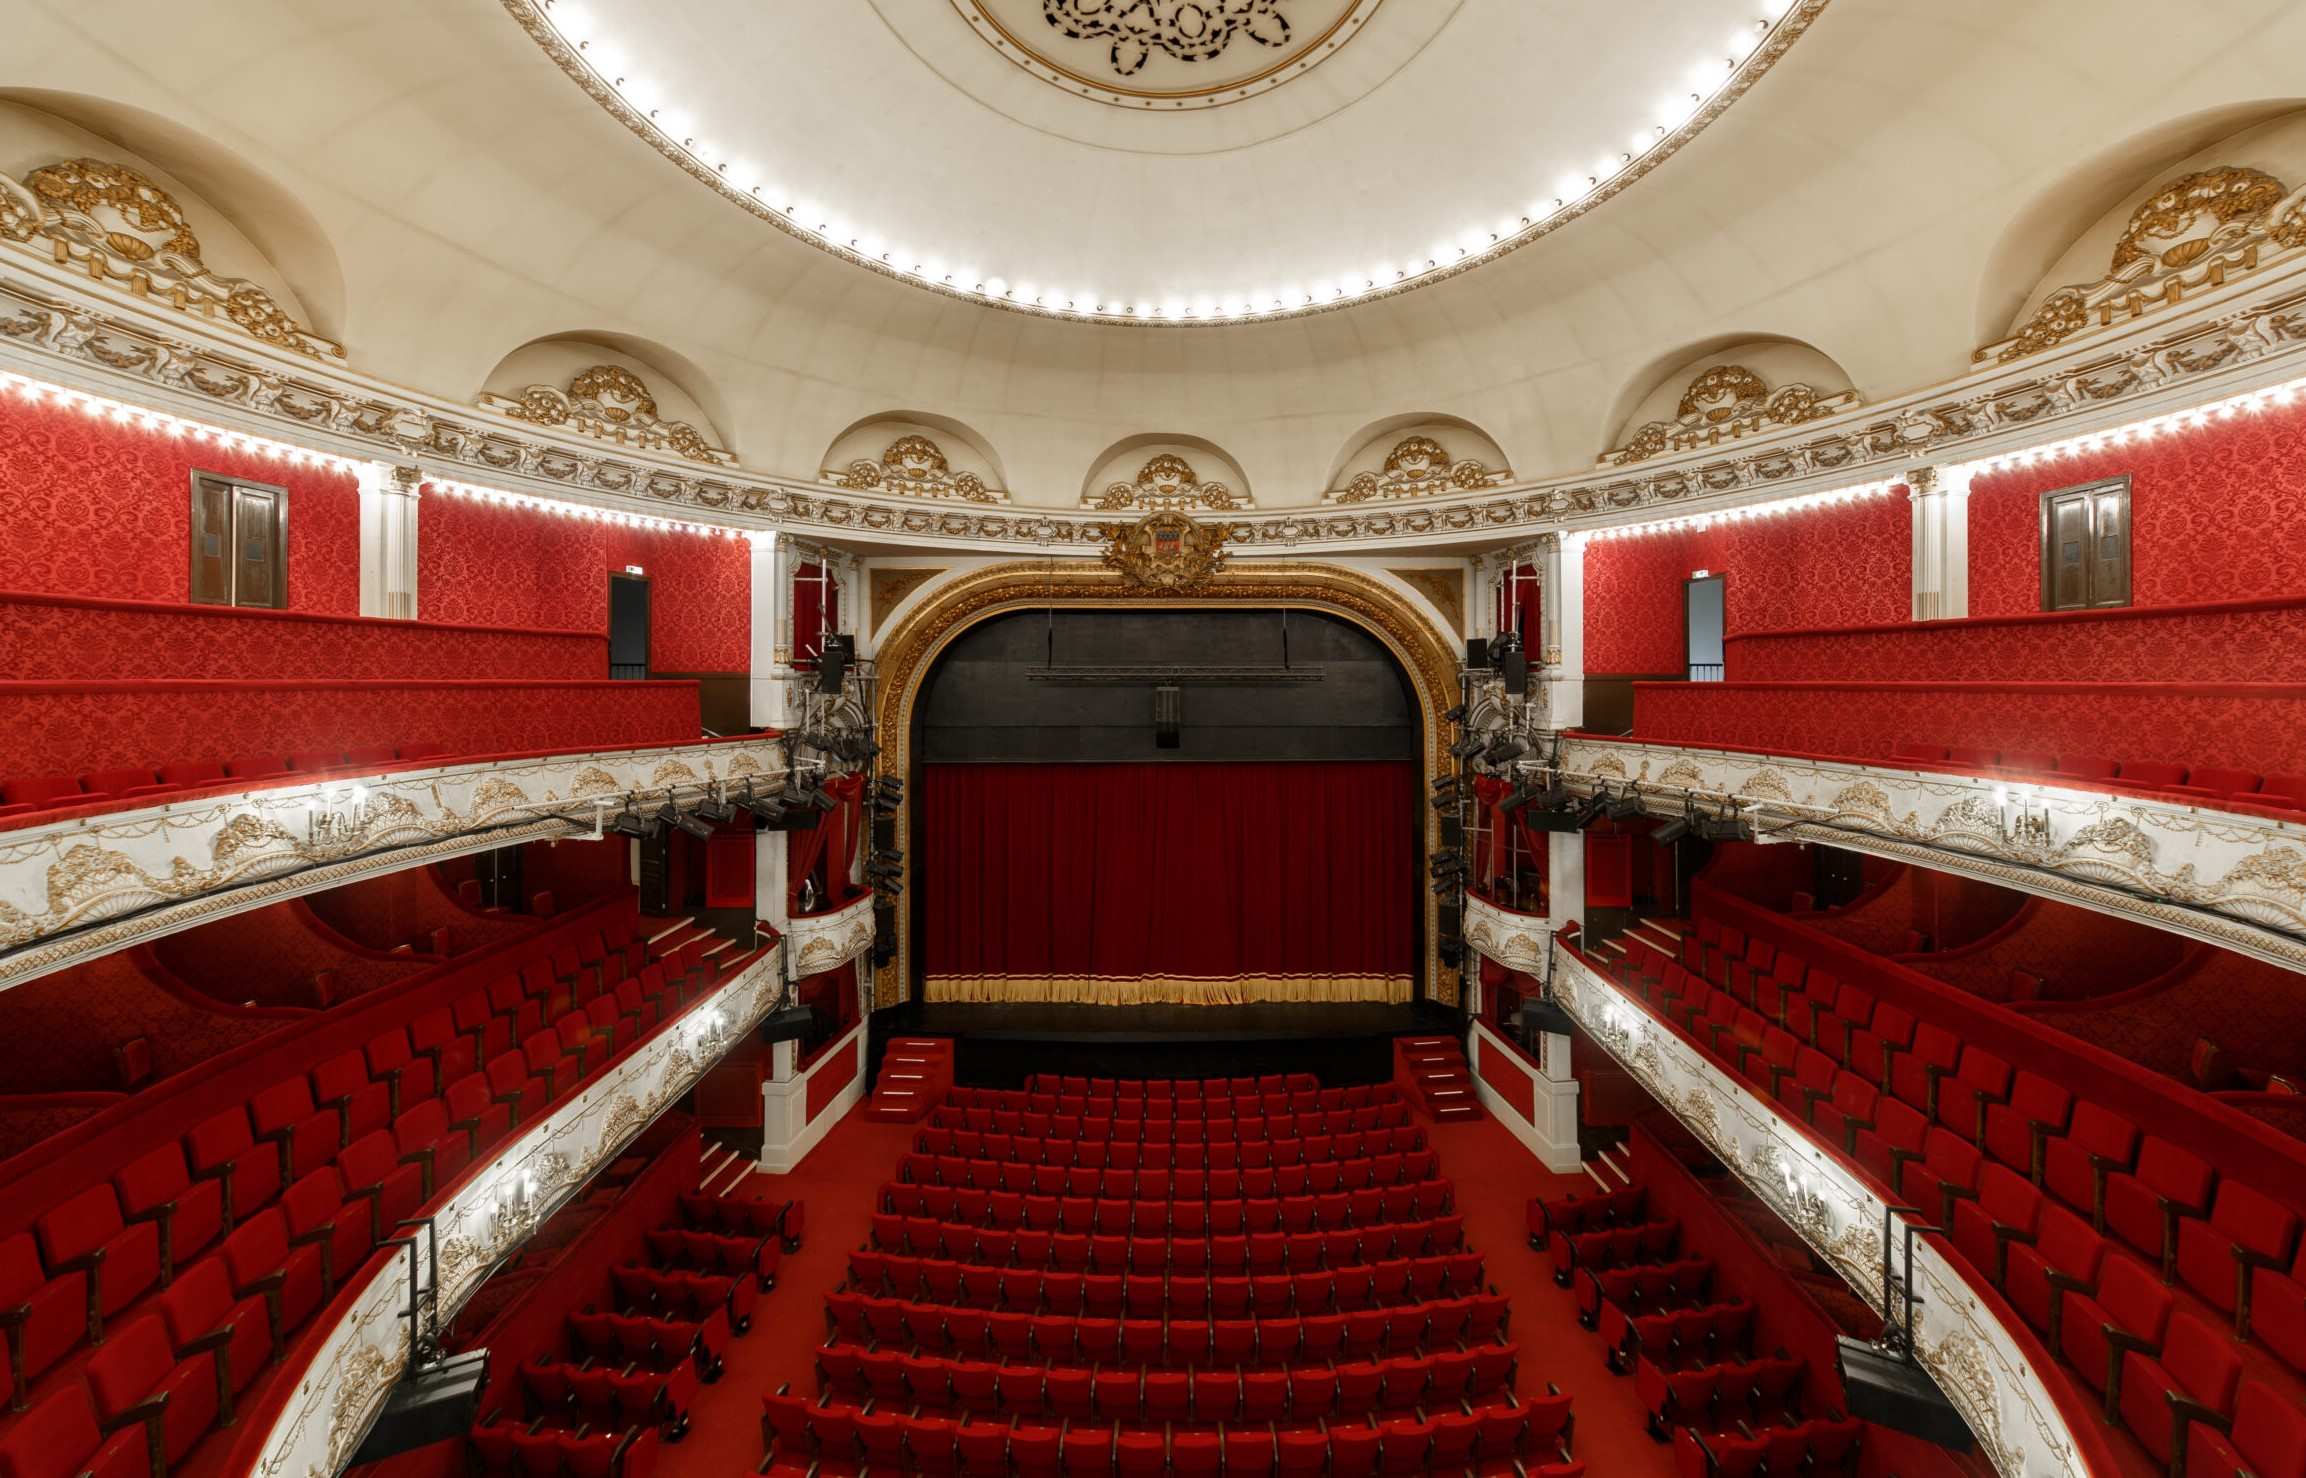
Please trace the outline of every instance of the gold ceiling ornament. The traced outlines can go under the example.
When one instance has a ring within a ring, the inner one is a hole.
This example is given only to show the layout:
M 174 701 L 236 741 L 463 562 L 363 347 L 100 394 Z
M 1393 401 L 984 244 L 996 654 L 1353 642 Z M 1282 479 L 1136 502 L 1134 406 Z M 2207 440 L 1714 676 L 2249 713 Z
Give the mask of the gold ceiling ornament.
M 303 326 L 258 283 L 217 273 L 203 261 L 200 244 L 179 202 L 164 189 L 126 164 L 85 158 L 57 162 L 31 171 L 21 183 L 0 173 L 0 239 L 18 243 L 62 265 L 78 266 L 95 280 L 117 284 L 137 297 L 164 302 L 181 311 L 227 322 L 262 342 L 318 358 L 343 360 L 344 346 Z
M 1173 607 L 1309 609 L 1333 614 L 1377 636 L 1406 671 L 1422 716 L 1421 778 L 1429 782 L 1445 770 L 1443 709 L 1458 701 L 1456 642 L 1419 613 L 1412 599 L 1374 574 L 1340 565 L 1262 560 L 1221 569 L 1196 589 L 1164 596 L 1085 559 L 1002 563 L 964 572 L 932 591 L 876 644 L 876 723 L 884 774 L 910 773 L 913 719 L 922 687 L 938 655 L 973 624 L 1011 610 Z M 875 1006 L 894 1005 L 902 998 L 902 982 L 909 979 L 914 944 L 910 910 L 897 910 L 897 955 L 875 977 Z M 1452 1005 L 1456 998 L 1438 963 L 1438 901 L 1424 897 L 1424 978 L 1435 983 L 1435 997 Z M 1428 850 L 1440 846 L 1440 817 L 1427 811 L 1424 836 Z M 909 858 L 901 882 L 912 883 Z
M 1162 452 L 1147 460 L 1132 482 L 1114 482 L 1090 505 L 1101 511 L 1124 511 L 1134 508 L 1159 509 L 1205 508 L 1222 512 L 1243 508 L 1246 502 L 1221 481 L 1200 481 L 1193 466 L 1177 453 Z
M 1176 508 L 1159 508 L 1131 525 L 1105 525 L 1107 545 L 1102 557 L 1103 566 L 1121 573 L 1131 584 L 1159 593 L 1189 592 L 1204 584 L 1225 565 L 1224 547 L 1235 535 L 1235 524 L 1202 524 Z
M 951 497 L 978 504 L 1004 501 L 973 472 L 954 472 L 937 441 L 918 433 L 902 435 L 892 441 L 877 461 L 864 457 L 853 461 L 843 470 L 828 477 L 837 486 L 853 490 L 882 491 L 916 496 Z
M 647 451 L 670 451 L 688 460 L 717 465 L 734 465 L 735 454 L 712 445 L 694 425 L 661 417 L 654 394 L 640 376 L 620 365 L 596 364 L 576 373 L 565 390 L 534 383 L 513 397 L 485 391 L 476 400 L 480 406 L 524 422 L 567 430 Z
M 1141 71 L 1155 50 L 1183 63 L 1209 62 L 1223 55 L 1240 36 L 1277 51 L 1290 45 L 1292 27 L 1282 9 L 1288 0 L 1235 0 L 1213 5 L 1204 0 L 1042 0 L 1043 17 L 1049 26 L 1072 40 L 1110 40 L 1107 59 L 1115 75 L 1131 78 Z
M 2239 166 L 2222 166 L 2185 174 L 2163 186 L 2134 210 L 2114 246 L 2106 275 L 2092 283 L 2063 285 L 2043 300 L 2007 338 L 1980 347 L 1972 363 L 2005 363 L 2050 349 L 2082 333 L 2140 317 L 2306 249 L 2306 189 L 2295 191 L 2265 171 Z
M 1622 445 L 1604 453 L 1598 460 L 1607 465 L 1625 466 L 1671 452 L 1688 451 L 1755 434 L 1821 419 L 1860 403 L 1855 389 L 1827 393 L 1802 382 L 1785 385 L 1772 392 L 1762 376 L 1742 365 L 1718 364 L 1705 369 L 1690 382 L 1677 404 L 1675 419 L 1646 422 Z
M 1458 491 L 1472 491 L 1506 481 L 1511 475 L 1507 469 L 1491 469 L 1475 457 L 1452 460 L 1444 447 L 1435 439 L 1423 434 L 1413 434 L 1396 443 L 1384 460 L 1381 471 L 1362 471 L 1332 495 L 1335 503 L 1354 503 Z

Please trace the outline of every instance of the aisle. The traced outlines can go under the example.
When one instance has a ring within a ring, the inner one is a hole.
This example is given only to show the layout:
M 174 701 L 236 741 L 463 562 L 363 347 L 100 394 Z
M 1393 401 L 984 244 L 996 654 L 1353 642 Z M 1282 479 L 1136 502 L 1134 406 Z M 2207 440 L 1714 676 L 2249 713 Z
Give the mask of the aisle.
M 776 1200 L 798 1197 L 807 1204 L 805 1248 L 784 1261 L 776 1290 L 761 1301 L 752 1333 L 734 1342 L 723 1379 L 703 1392 L 695 1405 L 691 1433 L 665 1454 L 675 1471 L 716 1477 L 754 1472 L 762 1456 L 760 1395 L 790 1381 L 795 1391 L 815 1392 L 814 1350 L 824 1337 L 824 1297 L 842 1282 L 849 1252 L 869 1233 L 873 1196 L 911 1144 L 916 1125 L 870 1123 L 852 1112 L 790 1175 L 748 1175 L 733 1194 Z M 1574 1397 L 1576 1454 L 1593 1474 L 1622 1478 L 1665 1478 L 1673 1472 L 1670 1450 L 1647 1438 L 1632 1380 L 1608 1373 L 1597 1341 L 1576 1325 L 1571 1293 L 1553 1285 L 1546 1257 L 1527 1248 L 1526 1203 L 1534 1194 L 1560 1195 L 1591 1188 L 1590 1180 L 1549 1173 L 1494 1119 L 1459 1124 L 1423 1125 L 1455 1190 L 1469 1244 L 1486 1255 L 1489 1280 L 1512 1301 L 1511 1337 L 1521 1346 L 1518 1388 L 1525 1395 L 1542 1393 L 1549 1381 Z

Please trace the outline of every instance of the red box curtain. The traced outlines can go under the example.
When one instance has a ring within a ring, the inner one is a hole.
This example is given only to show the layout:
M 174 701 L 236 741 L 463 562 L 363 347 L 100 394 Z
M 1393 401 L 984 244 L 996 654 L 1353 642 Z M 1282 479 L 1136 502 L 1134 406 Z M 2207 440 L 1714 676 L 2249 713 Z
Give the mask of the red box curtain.
M 1416 777 L 1407 762 L 926 765 L 920 789 L 920 885 L 925 891 L 924 968 L 931 1000 L 1234 1003 L 1252 1001 L 1407 1000 L 1419 889 L 1414 844 Z

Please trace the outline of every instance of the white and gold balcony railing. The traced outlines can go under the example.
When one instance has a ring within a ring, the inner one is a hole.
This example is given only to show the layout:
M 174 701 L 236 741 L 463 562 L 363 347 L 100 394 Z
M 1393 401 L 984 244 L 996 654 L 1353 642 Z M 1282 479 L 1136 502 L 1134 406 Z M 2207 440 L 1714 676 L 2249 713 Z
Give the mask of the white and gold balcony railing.
M 759 735 L 722 740 L 527 757 L 498 757 L 376 774 L 315 776 L 312 782 L 190 797 L 0 832 L 0 990 L 133 944 L 286 898 L 458 855 L 527 841 L 596 834 L 604 819 L 637 794 L 645 808 L 699 800 L 717 787 L 776 789 L 787 764 L 781 738 Z
M 1998 777 L 1565 734 L 1559 753 L 1571 789 L 1635 792 L 1652 815 L 1678 815 L 1692 801 L 1706 815 L 1734 808 L 1761 841 L 1823 843 L 1963 875 L 2129 918 L 2294 969 L 2306 969 L 2306 824 L 2218 809 L 2215 805 Z

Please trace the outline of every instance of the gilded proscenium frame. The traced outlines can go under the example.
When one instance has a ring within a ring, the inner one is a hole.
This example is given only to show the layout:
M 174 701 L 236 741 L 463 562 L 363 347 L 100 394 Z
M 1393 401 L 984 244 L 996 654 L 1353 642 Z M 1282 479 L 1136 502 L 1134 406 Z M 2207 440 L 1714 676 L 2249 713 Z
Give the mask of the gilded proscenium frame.
M 919 689 L 938 655 L 966 629 L 992 616 L 1019 609 L 1217 609 L 1246 606 L 1317 611 L 1347 620 L 1378 638 L 1409 675 L 1421 716 L 1420 777 L 1426 786 L 1442 771 L 1442 712 L 1457 700 L 1457 656 L 1450 642 L 1416 611 L 1411 597 L 1360 571 L 1323 564 L 1249 562 L 1232 566 L 1181 594 L 1157 595 L 1099 566 L 1053 567 L 1049 562 L 1013 562 L 972 571 L 931 592 L 878 646 L 875 663 L 880 674 L 878 728 L 885 772 L 911 777 L 911 732 Z M 898 909 L 896 958 L 875 974 L 875 1007 L 897 1004 L 912 973 L 910 910 Z M 1435 999 L 1455 1003 L 1457 981 L 1440 968 L 1437 933 L 1439 905 L 1427 889 L 1419 888 L 1424 920 L 1424 976 Z M 1425 849 L 1428 855 L 1440 844 L 1440 819 L 1422 804 L 1423 784 L 1419 791 Z M 911 855 L 901 864 L 907 889 L 914 883 Z

